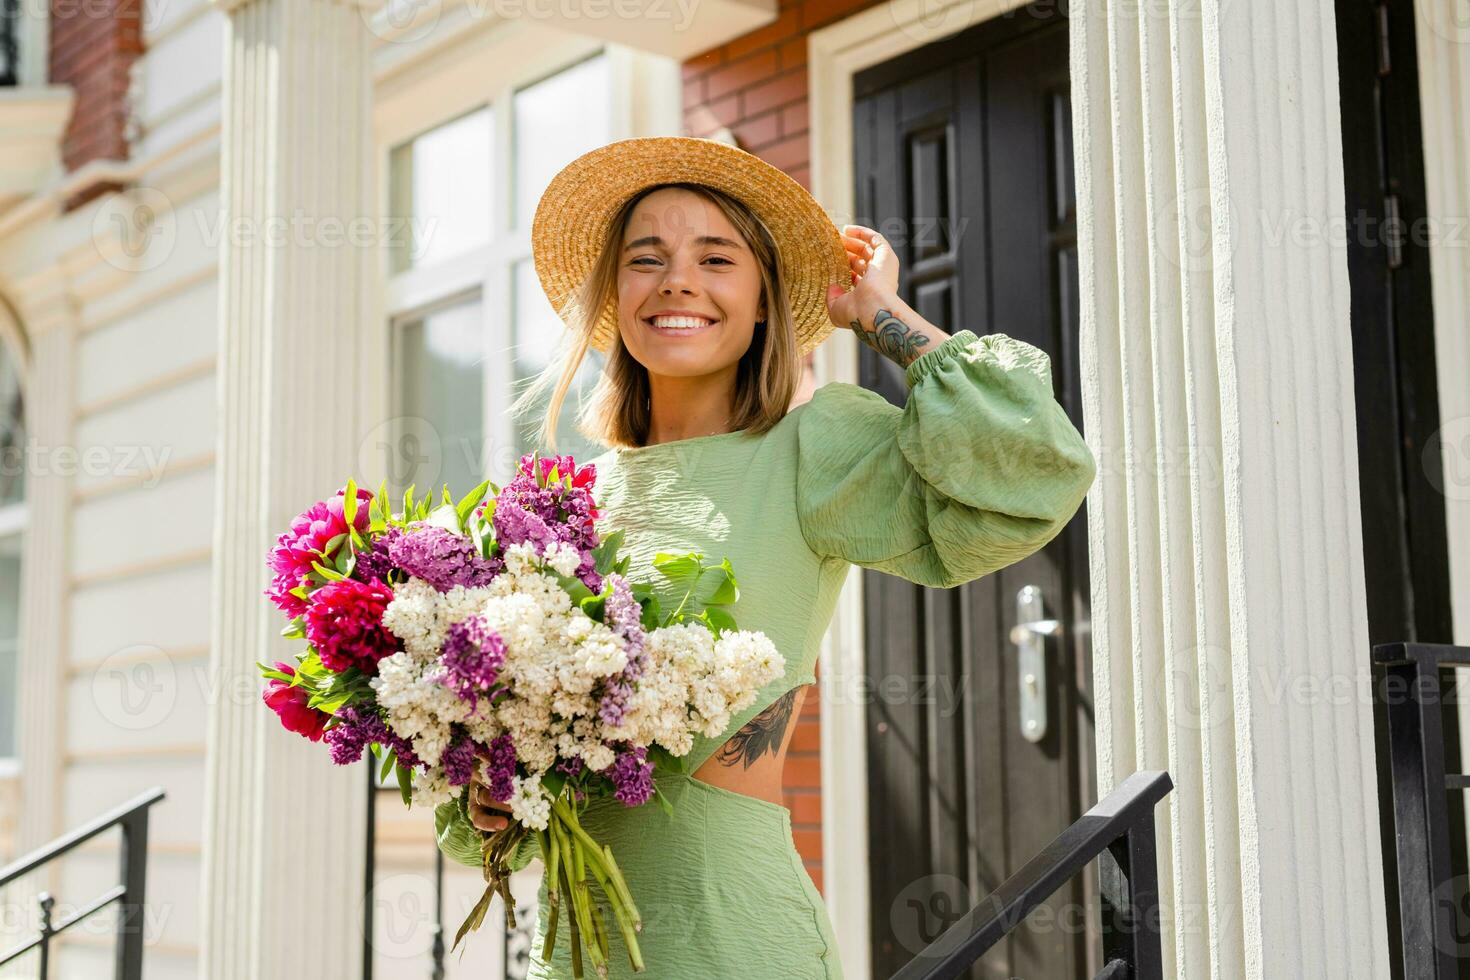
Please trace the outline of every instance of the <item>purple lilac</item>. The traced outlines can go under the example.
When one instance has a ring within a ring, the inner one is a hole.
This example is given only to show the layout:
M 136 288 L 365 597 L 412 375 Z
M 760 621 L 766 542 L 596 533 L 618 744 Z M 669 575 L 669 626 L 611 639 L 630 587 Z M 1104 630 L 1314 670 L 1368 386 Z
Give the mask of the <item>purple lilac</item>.
M 339 723 L 326 731 L 324 738 L 329 743 L 332 760 L 335 764 L 344 765 L 359 761 L 366 746 L 375 742 L 393 750 L 402 766 L 412 768 L 422 765 L 410 742 L 390 730 L 380 717 L 374 705 L 346 707 L 335 713 Z
M 505 645 L 500 635 L 491 629 L 485 616 L 476 614 L 450 625 L 443 645 L 441 661 L 446 670 L 444 682 L 461 699 L 477 707 L 479 698 L 492 693 L 505 659 Z
M 647 657 L 644 647 L 645 633 L 641 626 L 641 606 L 634 597 L 628 581 L 621 575 L 610 573 L 612 592 L 604 606 L 607 624 L 613 631 L 624 638 L 627 649 L 627 663 L 623 671 L 607 680 L 599 706 L 599 719 L 611 728 L 621 725 L 627 703 L 634 690 L 634 683 L 641 675 L 646 665 Z
M 642 747 L 636 747 L 618 753 L 613 764 L 602 772 L 615 786 L 614 796 L 626 806 L 638 806 L 646 803 L 653 793 L 652 764 L 646 760 L 646 750 Z
M 504 569 L 504 561 L 498 558 L 487 559 L 480 555 L 471 540 L 447 529 L 432 525 L 423 525 L 411 529 L 389 543 L 388 552 L 391 562 L 409 574 L 424 580 L 441 592 L 447 592 L 456 585 L 475 587 L 486 585 Z
M 359 581 L 366 582 L 377 580 L 387 583 L 389 579 L 389 572 L 397 568 L 392 561 L 389 552 L 392 542 L 404 533 L 402 528 L 394 525 L 371 541 L 370 549 L 357 555 L 351 577 Z
M 510 734 L 503 734 L 490 742 L 485 768 L 488 788 L 492 798 L 499 802 L 508 802 L 514 794 L 513 782 L 516 772 L 516 751 Z
M 576 575 L 592 592 L 602 591 L 602 576 L 596 572 L 594 550 L 600 541 L 594 525 L 598 515 L 592 493 L 596 472 L 593 463 L 577 468 L 571 456 L 542 457 L 533 467 L 531 453 L 521 457 L 517 475 L 496 496 L 493 523 L 497 540 L 503 548 L 530 541 L 541 554 L 548 544 L 558 541 L 574 546 L 582 556 Z M 561 479 L 548 486 L 545 481 L 554 465 L 560 478 L 570 477 L 570 487 Z
M 473 773 L 476 757 L 476 744 L 467 737 L 456 742 L 445 750 L 441 761 L 449 784 L 453 786 L 461 786 L 468 783 Z

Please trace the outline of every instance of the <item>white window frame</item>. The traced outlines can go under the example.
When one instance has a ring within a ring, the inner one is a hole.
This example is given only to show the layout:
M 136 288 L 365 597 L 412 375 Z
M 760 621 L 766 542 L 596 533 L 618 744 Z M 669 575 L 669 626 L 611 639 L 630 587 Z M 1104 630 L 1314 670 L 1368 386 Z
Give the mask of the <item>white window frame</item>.
M 483 433 L 486 463 L 496 472 L 515 463 L 504 448 L 516 445 L 516 427 L 507 409 L 513 397 L 510 359 L 502 355 L 514 344 L 514 270 L 531 256 L 529 218 L 523 227 L 506 227 L 515 223 L 513 103 L 515 92 L 602 52 L 607 56 L 611 90 L 609 140 L 680 132 L 682 79 L 678 61 L 595 38 L 573 34 L 530 19 L 488 24 L 482 20 L 459 20 L 417 43 L 417 53 L 393 44 L 375 69 L 374 148 L 376 201 L 381 215 L 392 215 L 390 165 L 393 148 L 464 114 L 489 105 L 493 116 L 494 225 L 489 242 L 453 258 L 395 273 L 389 248 L 380 249 L 378 282 L 381 286 L 377 350 L 382 351 L 374 417 L 387 418 L 397 384 L 386 352 L 393 350 L 393 328 L 451 303 L 478 296 L 485 330 Z M 482 474 L 498 480 L 510 472 Z
M 0 506 L 0 539 L 13 534 L 21 537 L 21 567 L 25 562 L 25 532 L 29 522 L 29 513 L 27 500 L 23 494 L 21 501 Z M 13 734 L 15 741 L 15 755 L 0 755 L 0 779 L 18 777 L 21 771 L 20 754 L 20 734 L 18 728 Z M 14 355 L 13 345 L 9 345 L 6 338 L 0 337 L 1 342 L 20 376 L 22 389 L 24 393 L 24 362 Z M 17 709 L 18 704 L 20 661 L 20 652 L 17 648 L 14 668 L 16 675 L 10 687 L 10 695 L 17 698 Z

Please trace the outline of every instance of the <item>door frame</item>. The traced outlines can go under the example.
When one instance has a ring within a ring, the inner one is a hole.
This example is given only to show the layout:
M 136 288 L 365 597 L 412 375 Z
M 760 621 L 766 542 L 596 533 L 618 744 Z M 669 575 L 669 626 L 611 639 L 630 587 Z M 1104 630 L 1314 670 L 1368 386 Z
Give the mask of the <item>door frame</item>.
M 870 980 L 869 863 L 849 858 L 868 854 L 866 710 L 872 687 L 864 684 L 865 664 L 862 576 L 849 574 L 821 649 L 819 675 L 821 697 L 820 742 L 822 796 L 823 890 L 847 980 Z M 808 34 L 808 95 L 810 107 L 811 192 L 838 226 L 855 220 L 853 177 L 852 82 L 856 73 L 1025 5 L 1026 0 L 889 0 Z M 859 350 L 856 339 L 842 331 L 815 350 L 814 369 L 818 386 L 834 380 L 858 384 Z

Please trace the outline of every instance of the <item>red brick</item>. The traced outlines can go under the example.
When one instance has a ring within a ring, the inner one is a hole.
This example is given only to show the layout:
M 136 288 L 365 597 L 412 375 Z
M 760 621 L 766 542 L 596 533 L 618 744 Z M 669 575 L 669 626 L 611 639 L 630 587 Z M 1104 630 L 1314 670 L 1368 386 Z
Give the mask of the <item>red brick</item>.
M 681 64 L 681 71 L 683 79 L 686 83 L 704 74 L 713 68 L 723 63 L 724 57 L 722 49 L 716 48 L 687 60 Z
M 704 79 L 708 98 L 715 99 L 760 83 L 772 75 L 776 68 L 776 58 L 774 49 L 770 48 L 737 60 L 733 60 L 710 72 Z
M 809 141 L 805 133 L 795 137 L 789 138 L 765 148 L 760 153 L 761 158 L 776 167 L 785 171 L 808 165 L 810 161 L 810 152 Z
M 801 719 L 796 726 L 790 745 L 790 751 L 807 752 L 816 752 L 820 750 L 820 722 Z
M 803 34 L 795 38 L 781 44 L 779 48 L 778 66 L 780 70 L 784 71 L 803 66 L 807 64 L 807 36 Z
M 821 820 L 821 796 L 819 792 L 787 793 L 786 803 L 792 814 L 793 825 L 802 824 L 820 826 Z
M 781 122 L 781 132 L 783 136 L 791 136 L 807 132 L 809 127 L 809 103 L 804 100 L 785 108 L 779 113 Z
M 775 21 L 727 43 L 724 47 L 725 56 L 732 60 L 770 45 L 778 43 L 796 34 L 800 28 L 800 13 L 796 7 L 784 9 Z
M 811 190 L 810 171 L 809 165 L 788 172 L 789 176 L 803 187 L 809 191 Z
M 749 116 L 774 108 L 786 105 L 806 97 L 807 91 L 807 71 L 803 68 L 794 71 L 782 73 L 769 80 L 746 90 L 741 95 L 743 112 Z
M 756 118 L 742 121 L 732 128 L 743 148 L 755 152 L 777 140 L 780 136 L 778 116 L 774 112 Z
M 789 753 L 783 769 L 785 785 L 790 788 L 805 788 L 820 789 L 821 785 L 820 758 L 813 754 Z
M 793 837 L 798 853 L 806 860 L 820 862 L 822 853 L 822 836 L 820 831 L 806 830 L 793 830 Z
M 686 111 L 705 102 L 706 98 L 705 80 L 701 78 L 685 83 L 683 95 L 683 107 Z

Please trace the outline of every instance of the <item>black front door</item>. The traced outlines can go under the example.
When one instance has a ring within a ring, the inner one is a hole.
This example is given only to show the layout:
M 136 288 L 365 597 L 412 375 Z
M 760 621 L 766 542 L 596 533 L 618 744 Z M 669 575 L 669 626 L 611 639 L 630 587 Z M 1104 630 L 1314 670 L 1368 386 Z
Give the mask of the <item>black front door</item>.
M 867 670 L 874 694 L 867 710 L 873 976 L 886 978 L 1029 859 L 1095 801 L 1085 508 L 1048 547 L 1024 561 L 954 590 L 929 589 L 864 570 Z M 946 331 L 1002 332 L 1048 351 L 1059 398 L 1081 430 L 1075 213 L 1066 22 L 1029 11 L 991 21 L 860 73 L 854 80 L 857 220 L 882 232 L 901 253 L 903 299 Z M 976 966 L 975 977 L 1047 980 L 1093 975 L 1096 969 L 1090 880 L 1071 883 Z M 898 367 L 864 348 L 860 381 L 901 406 L 906 396 Z M 1011 636 L 1014 626 L 1045 619 L 1060 621 L 1059 635 L 1039 638 L 1029 651 Z

